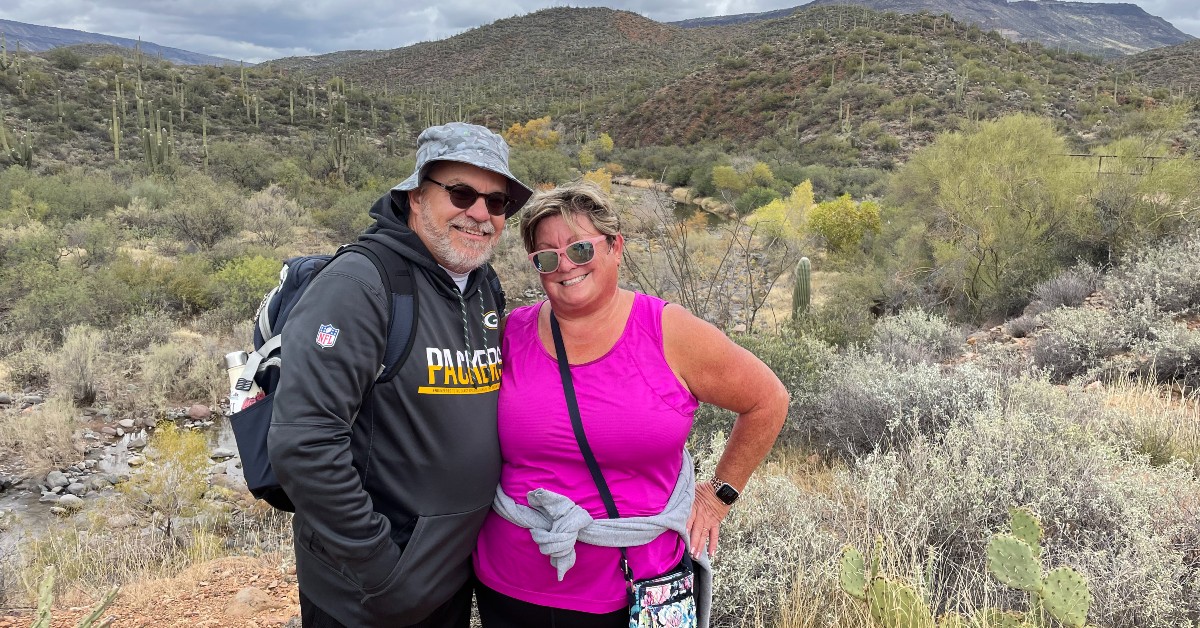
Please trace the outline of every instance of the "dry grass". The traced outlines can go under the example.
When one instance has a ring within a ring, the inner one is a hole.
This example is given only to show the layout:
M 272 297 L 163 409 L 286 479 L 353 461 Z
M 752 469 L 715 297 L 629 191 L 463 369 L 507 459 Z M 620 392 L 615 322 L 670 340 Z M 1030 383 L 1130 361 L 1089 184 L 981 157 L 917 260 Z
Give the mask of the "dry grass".
M 1200 400 L 1192 396 L 1181 398 L 1146 381 L 1123 380 L 1109 385 L 1105 392 L 1104 404 L 1114 411 L 1117 428 L 1129 436 L 1139 451 L 1150 457 L 1151 463 L 1156 465 L 1165 464 L 1174 459 L 1182 459 L 1194 465 L 1200 464 Z
M 44 403 L 22 411 L 9 411 L 0 413 L 0 451 L 10 452 L 23 460 L 26 466 L 36 477 L 51 470 L 76 460 L 79 454 L 73 442 L 73 434 L 77 426 L 76 410 L 71 400 L 62 396 L 53 396 Z

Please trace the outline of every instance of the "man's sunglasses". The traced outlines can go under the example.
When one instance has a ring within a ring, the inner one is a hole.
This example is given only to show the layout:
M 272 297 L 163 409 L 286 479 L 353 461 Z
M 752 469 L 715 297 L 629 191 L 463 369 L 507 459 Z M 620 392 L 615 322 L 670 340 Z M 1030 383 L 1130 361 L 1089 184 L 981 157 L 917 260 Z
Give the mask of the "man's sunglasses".
M 561 256 L 565 255 L 568 260 L 577 265 L 584 265 L 593 260 L 595 255 L 595 245 L 609 236 L 603 235 L 593 237 L 574 242 L 564 247 L 556 249 L 546 249 L 530 253 L 528 257 L 538 272 L 544 274 L 552 273 L 558 269 Z
M 501 192 L 496 192 L 485 194 L 479 192 L 471 186 L 463 184 L 446 185 L 426 176 L 426 180 L 444 188 L 448 193 L 452 204 L 459 209 L 468 209 L 473 206 L 479 197 L 483 197 L 486 208 L 489 214 L 497 216 L 504 216 L 512 202 L 511 197 Z

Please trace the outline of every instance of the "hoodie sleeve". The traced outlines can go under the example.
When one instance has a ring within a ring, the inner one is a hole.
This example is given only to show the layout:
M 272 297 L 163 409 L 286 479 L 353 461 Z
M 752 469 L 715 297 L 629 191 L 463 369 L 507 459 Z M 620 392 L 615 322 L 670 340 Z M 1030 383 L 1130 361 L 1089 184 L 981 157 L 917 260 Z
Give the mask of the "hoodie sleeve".
M 296 514 L 309 524 L 330 556 L 342 563 L 343 572 L 367 590 L 383 582 L 399 562 L 401 551 L 390 539 L 390 522 L 376 511 L 354 467 L 350 445 L 351 425 L 376 376 L 385 349 L 388 316 L 381 278 L 369 260 L 357 254 L 338 257 L 314 279 L 291 313 L 282 332 L 280 382 L 275 395 L 268 447 L 273 469 L 296 508 Z

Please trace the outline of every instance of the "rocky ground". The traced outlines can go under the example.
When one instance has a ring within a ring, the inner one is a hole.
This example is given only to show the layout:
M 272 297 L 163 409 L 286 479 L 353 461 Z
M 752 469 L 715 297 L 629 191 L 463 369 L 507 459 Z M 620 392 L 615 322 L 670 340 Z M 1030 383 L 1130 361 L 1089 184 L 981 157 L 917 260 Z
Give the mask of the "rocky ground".
M 138 583 L 126 587 L 102 616 L 111 619 L 113 628 L 183 627 L 198 628 L 208 627 L 257 628 L 274 626 L 299 627 L 299 604 L 294 569 L 281 570 L 279 556 L 262 558 L 238 557 L 223 558 L 199 565 L 174 578 Z M 91 613 L 91 606 L 73 606 L 59 605 L 52 611 L 53 627 L 69 628 Z M 32 622 L 33 608 L 5 612 L 0 609 L 0 628 L 26 627 Z

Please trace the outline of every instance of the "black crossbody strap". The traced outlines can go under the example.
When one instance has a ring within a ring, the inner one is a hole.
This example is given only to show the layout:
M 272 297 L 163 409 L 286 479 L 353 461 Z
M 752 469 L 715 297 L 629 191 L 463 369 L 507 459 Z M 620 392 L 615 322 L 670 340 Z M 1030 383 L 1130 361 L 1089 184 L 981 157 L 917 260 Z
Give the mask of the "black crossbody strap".
M 615 502 L 587 440 L 580 415 L 565 347 L 557 319 L 551 310 L 550 322 L 564 393 L 576 440 L 598 490 L 610 519 L 618 519 L 619 515 Z M 632 587 L 633 577 L 629 564 L 625 547 L 619 547 L 621 555 L 621 567 L 627 581 Z

